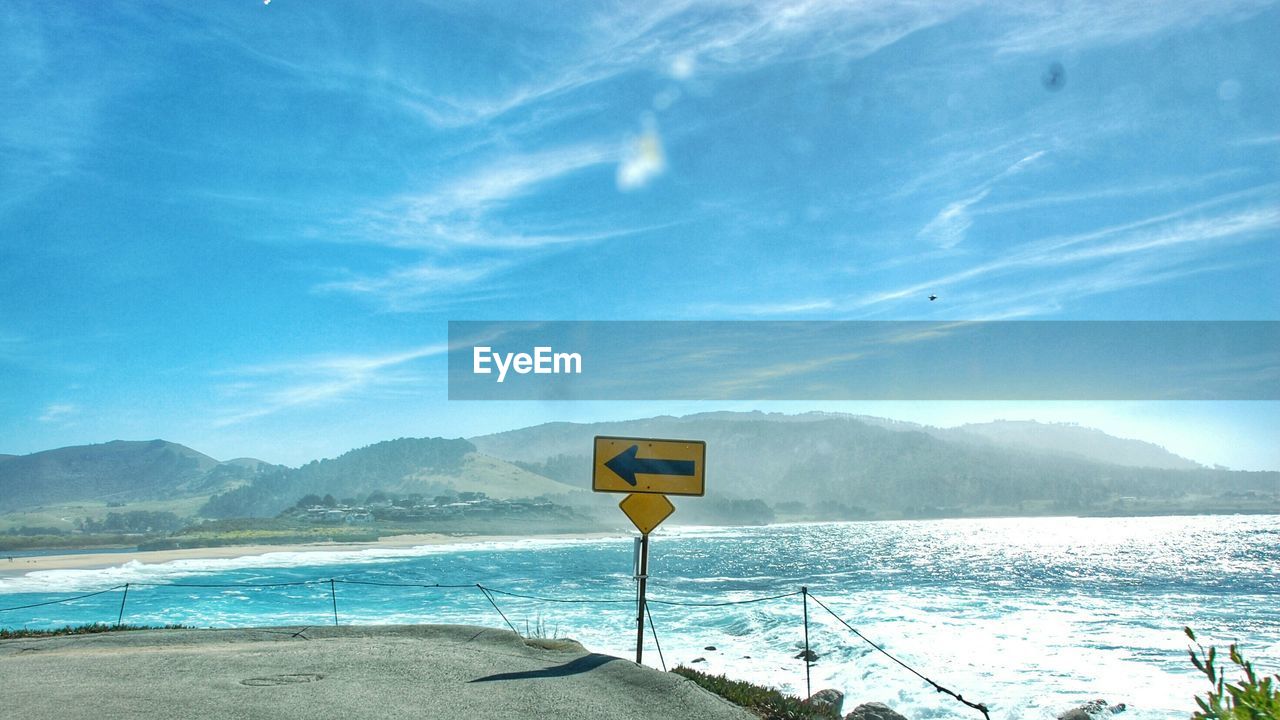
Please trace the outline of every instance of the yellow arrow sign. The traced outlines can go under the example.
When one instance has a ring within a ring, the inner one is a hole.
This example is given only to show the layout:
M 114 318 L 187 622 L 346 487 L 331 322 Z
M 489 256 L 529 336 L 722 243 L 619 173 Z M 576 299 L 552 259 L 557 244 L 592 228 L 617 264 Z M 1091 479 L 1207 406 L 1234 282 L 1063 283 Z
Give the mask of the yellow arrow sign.
M 675 509 L 670 500 L 663 495 L 647 493 L 629 495 L 620 502 L 619 506 L 643 535 L 647 535 L 673 513 Z
M 672 440 L 597 436 L 594 443 L 593 490 L 599 492 L 645 493 L 700 496 L 704 494 L 705 442 L 693 440 Z

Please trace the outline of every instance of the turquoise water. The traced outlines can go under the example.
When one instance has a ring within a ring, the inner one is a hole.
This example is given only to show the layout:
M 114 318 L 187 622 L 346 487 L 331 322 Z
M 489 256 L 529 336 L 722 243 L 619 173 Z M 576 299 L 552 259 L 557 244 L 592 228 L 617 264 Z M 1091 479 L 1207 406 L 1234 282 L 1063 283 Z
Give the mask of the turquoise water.
M 1050 518 L 805 524 L 749 528 L 677 528 L 658 531 L 652 539 L 650 599 L 676 603 L 736 601 L 792 593 L 804 586 L 843 619 L 933 680 L 991 708 L 993 718 L 1048 718 L 1098 696 L 1130 706 L 1123 718 L 1186 718 L 1204 685 L 1187 660 L 1184 624 L 1218 645 L 1238 641 L 1261 671 L 1280 672 L 1280 516 L 1201 516 L 1166 518 Z M 44 572 L 0 579 L 0 607 L 7 608 L 131 583 L 124 613 L 125 622 L 228 626 L 332 624 L 335 597 L 340 623 L 462 623 L 506 627 L 492 603 L 476 588 L 392 587 L 351 583 L 478 584 L 513 593 L 592 602 L 555 603 L 494 594 L 495 603 L 518 630 L 576 638 L 594 650 L 633 658 L 635 633 L 631 538 L 585 540 L 517 541 L 420 548 L 273 554 L 248 558 L 126 565 L 102 570 Z M 803 646 L 802 598 L 798 596 L 720 608 L 653 604 L 651 610 L 666 664 L 706 659 L 695 666 L 803 693 L 805 665 L 794 657 Z M 979 717 L 872 650 L 811 599 L 809 606 L 811 644 L 820 657 L 811 669 L 813 688 L 841 688 L 854 702 L 881 701 L 915 718 Z M 118 590 L 70 603 L 0 613 L 0 626 L 41 627 L 117 619 L 123 594 Z M 652 636 L 646 636 L 645 664 L 662 667 Z M 250 588 L 252 584 L 314 581 L 310 584 Z M 239 587 L 176 587 L 172 584 L 235 585 Z

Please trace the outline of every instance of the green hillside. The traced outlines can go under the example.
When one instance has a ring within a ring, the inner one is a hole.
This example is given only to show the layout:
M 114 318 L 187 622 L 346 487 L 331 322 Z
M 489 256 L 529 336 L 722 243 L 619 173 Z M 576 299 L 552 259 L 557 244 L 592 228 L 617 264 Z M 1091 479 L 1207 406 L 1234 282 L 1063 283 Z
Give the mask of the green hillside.
M 75 502 L 110 503 L 130 503 L 144 501 L 168 501 L 180 498 L 207 496 L 249 481 L 258 471 L 246 465 L 227 465 L 185 446 L 161 440 L 146 441 L 115 441 L 96 445 L 68 447 L 9 458 L 0 463 L 0 513 Z
M 311 462 L 297 469 L 280 469 L 262 474 L 253 483 L 214 497 L 201 510 L 202 516 L 219 518 L 274 516 L 307 494 L 332 495 L 336 498 L 357 498 L 379 490 L 404 495 L 416 493 L 429 496 L 453 492 L 478 491 L 499 499 L 524 498 L 575 493 L 572 489 L 504 461 L 477 453 L 473 444 L 465 440 L 401 438 L 350 451 L 336 458 Z

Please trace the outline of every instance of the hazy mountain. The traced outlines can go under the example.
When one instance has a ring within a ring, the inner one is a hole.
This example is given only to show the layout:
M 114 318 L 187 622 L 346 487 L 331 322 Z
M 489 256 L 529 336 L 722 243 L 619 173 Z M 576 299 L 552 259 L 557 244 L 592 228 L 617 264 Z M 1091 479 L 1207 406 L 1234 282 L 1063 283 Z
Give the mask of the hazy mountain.
M 1183 508 L 1204 508 L 1195 498 L 1233 498 L 1265 504 L 1280 494 L 1280 472 L 1234 472 L 1204 468 L 1150 443 L 1115 438 L 1097 430 L 1069 425 L 1003 421 L 945 429 L 869 417 L 827 413 L 785 414 L 721 412 L 590 424 L 550 423 L 471 439 L 401 439 L 383 442 L 291 469 L 244 457 L 222 463 L 190 448 L 160 440 L 71 447 L 20 456 L 0 456 L 0 513 L 38 506 L 79 501 L 124 502 L 211 497 L 200 513 L 210 517 L 273 516 L 309 493 L 356 499 L 376 490 L 428 496 L 477 490 L 496 498 L 555 496 L 560 501 L 606 509 L 619 498 L 589 493 L 594 435 L 700 439 L 707 442 L 707 498 L 677 502 L 685 522 L 764 522 L 778 509 L 791 514 L 840 517 L 1081 511 L 1123 507 L 1132 500 L 1191 498 Z
M 789 415 L 757 413 L 719 413 L 590 424 L 554 423 L 472 439 L 478 449 L 578 487 L 589 487 L 593 435 L 702 439 L 707 442 L 707 492 L 710 499 L 760 499 L 771 504 L 802 503 L 814 508 L 839 504 L 871 511 L 909 514 L 927 508 L 1001 508 L 1074 511 L 1120 497 L 1163 498 L 1216 494 L 1227 491 L 1276 493 L 1280 488 L 1280 473 L 1243 473 L 1200 468 L 1168 469 L 1099 462 L 1081 453 L 1049 452 L 1044 448 L 1057 433 L 1073 438 L 1079 429 L 1065 425 L 1021 429 L 1040 443 L 1017 444 L 1015 433 L 991 429 L 994 438 L 983 437 L 980 431 L 963 434 L 852 416 L 814 413 Z M 1169 461 L 1146 443 L 1111 438 L 1097 431 L 1085 431 L 1091 453 L 1103 453 L 1106 447 L 1117 447 L 1126 463 L 1141 457 Z
M 943 428 L 884 418 L 836 413 L 807 413 L 791 416 L 769 416 L 779 421 L 808 422 L 821 418 L 847 418 L 890 430 L 924 432 L 951 442 L 996 445 L 1022 451 L 1033 451 L 1085 459 L 1107 464 L 1168 469 L 1197 469 L 1205 466 L 1175 454 L 1156 444 L 1140 440 L 1119 438 L 1099 430 L 1070 423 L 1043 423 L 1035 421 L 1015 421 L 999 420 L 988 423 L 968 424 L 953 428 Z M 751 413 L 740 413 L 749 417 Z
M 337 499 L 361 497 L 378 490 L 403 495 L 418 493 L 427 497 L 452 492 L 480 491 L 495 499 L 524 498 L 581 492 L 501 460 L 476 452 L 475 446 L 466 440 L 401 438 L 350 451 L 336 458 L 314 461 L 296 469 L 278 469 L 262 474 L 252 483 L 215 497 L 203 508 L 202 514 L 212 517 L 274 516 L 308 494 L 331 494 Z
M 991 423 L 968 424 L 938 433 L 942 438 L 962 442 L 987 442 L 1002 446 L 1076 457 L 1122 466 L 1186 470 L 1203 468 L 1200 464 L 1175 454 L 1158 445 L 1138 440 L 1117 438 L 1096 429 L 1062 423 L 1047 424 L 1030 421 L 1011 421 L 999 420 Z
M 62 502 L 88 500 L 115 502 L 170 499 L 211 494 L 245 482 L 255 473 L 245 465 L 227 465 L 185 446 L 161 440 L 148 441 L 116 441 L 95 445 L 68 447 L 8 458 L 0 462 L 0 512 Z

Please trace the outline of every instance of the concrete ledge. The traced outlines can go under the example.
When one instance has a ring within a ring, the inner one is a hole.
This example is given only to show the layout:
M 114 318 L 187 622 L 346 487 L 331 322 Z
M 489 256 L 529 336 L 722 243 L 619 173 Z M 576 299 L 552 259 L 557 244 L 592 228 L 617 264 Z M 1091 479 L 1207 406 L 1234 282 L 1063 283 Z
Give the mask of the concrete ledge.
M 181 718 L 267 718 L 283 720 L 322 718 L 565 718 L 634 720 L 666 718 L 752 720 L 755 716 L 675 675 L 641 667 L 627 660 L 589 652 L 572 640 L 524 640 L 512 632 L 478 627 L 429 625 L 321 627 L 262 628 L 225 630 L 156 630 L 0 641 L 0 675 L 3 679 L 6 715 L 28 719 Z

